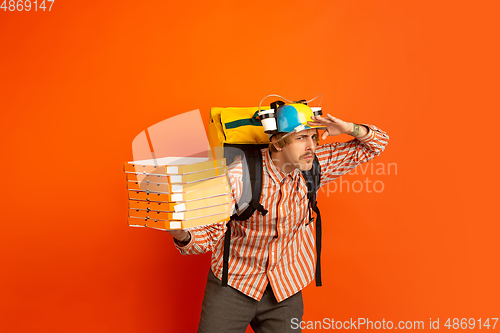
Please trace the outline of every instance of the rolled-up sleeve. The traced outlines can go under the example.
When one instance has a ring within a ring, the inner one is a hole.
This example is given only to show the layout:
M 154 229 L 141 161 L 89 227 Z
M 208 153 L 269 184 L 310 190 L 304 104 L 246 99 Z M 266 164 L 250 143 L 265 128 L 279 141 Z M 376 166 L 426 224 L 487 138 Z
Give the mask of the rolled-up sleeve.
M 184 246 L 174 239 L 174 243 L 179 252 L 184 255 L 201 254 L 211 251 L 223 235 L 226 229 L 226 225 L 227 221 L 194 228 L 188 229 L 191 235 L 191 239 L 189 243 Z
M 386 132 L 373 125 L 362 124 L 370 129 L 365 136 L 341 143 L 341 142 L 322 145 L 317 147 L 316 154 L 321 166 L 321 186 L 326 184 L 345 174 L 360 164 L 371 160 L 382 153 L 388 144 L 389 138 Z

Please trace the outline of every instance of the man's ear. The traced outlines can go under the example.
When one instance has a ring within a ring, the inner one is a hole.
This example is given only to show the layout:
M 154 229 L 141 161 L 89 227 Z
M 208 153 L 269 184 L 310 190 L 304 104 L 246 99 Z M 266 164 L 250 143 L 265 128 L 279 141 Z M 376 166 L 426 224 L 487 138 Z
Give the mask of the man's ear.
M 271 138 L 271 142 L 273 146 L 277 151 L 281 151 L 282 149 L 279 145 L 278 146 L 276 142 L 278 141 L 273 137 Z

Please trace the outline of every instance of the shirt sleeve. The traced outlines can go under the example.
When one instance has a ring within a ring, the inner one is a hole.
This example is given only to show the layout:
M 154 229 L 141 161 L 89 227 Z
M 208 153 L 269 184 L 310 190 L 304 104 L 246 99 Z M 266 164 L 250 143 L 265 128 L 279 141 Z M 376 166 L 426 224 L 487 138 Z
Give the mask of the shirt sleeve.
M 340 143 L 340 142 L 322 145 L 318 147 L 315 151 L 321 166 L 321 180 L 320 187 L 334 180 L 347 173 L 360 164 L 371 160 L 383 152 L 389 141 L 389 137 L 386 132 L 373 125 L 361 124 L 369 128 L 368 132 L 365 136 L 356 138 L 347 142 Z
M 185 245 L 180 244 L 174 237 L 174 244 L 181 254 L 185 255 L 206 253 L 213 250 L 218 241 L 223 237 L 226 230 L 227 221 L 217 223 L 188 229 L 191 235 L 191 239 L 189 243 Z M 241 195 L 242 181 L 242 161 L 240 156 L 237 156 L 232 164 L 228 168 L 228 176 L 231 189 L 231 203 L 230 212 L 233 213 L 235 208 L 235 204 Z

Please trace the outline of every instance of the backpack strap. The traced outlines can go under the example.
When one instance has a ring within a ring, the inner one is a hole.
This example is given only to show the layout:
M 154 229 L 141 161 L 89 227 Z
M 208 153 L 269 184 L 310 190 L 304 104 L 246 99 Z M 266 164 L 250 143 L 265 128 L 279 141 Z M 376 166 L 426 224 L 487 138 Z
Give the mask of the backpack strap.
M 226 226 L 226 230 L 224 238 L 223 259 L 223 272 L 221 285 L 224 287 L 227 287 L 228 277 L 228 262 L 230 246 L 231 230 L 231 223 L 233 219 L 232 218 L 227 222 Z
M 228 265 L 231 234 L 231 223 L 233 220 L 244 221 L 248 220 L 257 209 L 262 215 L 266 215 L 269 212 L 260 204 L 260 200 L 262 192 L 262 184 L 263 164 L 260 149 L 253 149 L 251 150 L 244 150 L 244 159 L 242 164 L 243 172 L 243 192 L 240 201 L 244 203 L 249 200 L 248 205 L 245 210 L 238 215 L 237 213 L 233 214 L 226 225 L 227 227 L 224 238 L 223 265 L 222 286 L 226 287 L 228 280 Z M 238 210 L 238 205 L 235 206 Z M 250 193 L 251 198 L 248 197 Z
M 313 211 L 317 214 L 316 231 L 316 250 L 317 254 L 316 269 L 315 276 L 316 286 L 322 286 L 321 273 L 321 251 L 322 241 L 321 236 L 322 238 L 321 216 L 319 209 L 316 204 L 316 206 L 312 206 Z
M 321 167 L 318 160 L 315 155 L 315 160 L 313 165 L 312 172 L 314 180 L 314 184 L 315 188 L 312 202 L 310 202 L 311 207 L 317 216 L 316 227 L 316 248 L 317 256 L 316 269 L 315 276 L 316 286 L 322 286 L 321 271 L 321 260 L 322 238 L 322 232 L 321 215 L 318 207 L 317 206 L 317 192 L 319 188 L 321 175 Z
M 317 206 L 317 192 L 319 188 L 320 184 L 321 172 L 321 167 L 318 160 L 316 156 L 314 158 L 313 165 L 310 171 L 302 171 L 308 189 L 309 213 L 309 222 L 306 224 L 312 223 L 314 220 L 310 213 L 311 209 L 315 212 L 317 216 L 316 225 L 316 251 L 317 255 L 316 262 L 316 269 L 315 276 L 316 286 L 322 286 L 321 273 L 321 256 L 322 236 L 321 215 L 318 207 Z

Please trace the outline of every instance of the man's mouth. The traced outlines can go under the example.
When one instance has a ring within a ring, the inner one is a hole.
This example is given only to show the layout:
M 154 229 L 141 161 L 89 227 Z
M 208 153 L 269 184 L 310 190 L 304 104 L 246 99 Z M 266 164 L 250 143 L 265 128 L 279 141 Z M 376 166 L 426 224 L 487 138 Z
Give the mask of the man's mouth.
M 312 159 L 313 157 L 313 155 L 312 154 L 308 154 L 304 156 L 303 159 Z

